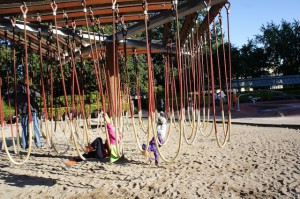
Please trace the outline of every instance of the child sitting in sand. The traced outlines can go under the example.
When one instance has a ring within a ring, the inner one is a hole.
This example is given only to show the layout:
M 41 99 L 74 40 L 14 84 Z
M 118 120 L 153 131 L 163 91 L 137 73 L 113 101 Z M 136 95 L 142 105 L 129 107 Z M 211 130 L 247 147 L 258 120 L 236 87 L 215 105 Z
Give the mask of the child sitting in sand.
M 107 125 L 107 128 L 110 141 L 110 145 L 111 149 L 109 153 L 109 147 L 107 141 L 107 139 L 103 145 L 102 139 L 99 137 L 95 139 L 92 143 L 87 146 L 83 146 L 83 149 L 86 153 L 82 155 L 85 158 L 94 158 L 98 159 L 103 160 L 107 157 L 110 157 L 110 162 L 114 162 L 118 160 L 119 158 L 118 154 L 117 153 L 116 141 L 115 132 L 112 127 L 111 120 L 107 114 L 104 117 L 105 121 Z M 77 161 L 78 162 L 82 160 L 78 157 L 72 157 L 71 159 L 64 162 L 66 165 L 71 166 L 75 165 Z M 122 137 L 122 135 L 120 135 L 120 140 Z
M 160 112 L 159 116 L 158 117 L 158 123 L 156 128 L 158 140 L 159 142 L 159 148 L 164 142 L 164 140 L 166 132 L 166 119 L 163 112 Z M 146 144 L 143 144 L 142 147 L 143 151 L 144 149 L 144 153 L 148 156 L 149 163 L 153 162 L 148 152 L 152 151 L 154 155 L 155 159 L 155 164 L 158 165 L 159 161 L 159 155 L 155 141 L 155 140 L 154 136 L 149 143 L 148 150 L 147 152 L 146 149 Z

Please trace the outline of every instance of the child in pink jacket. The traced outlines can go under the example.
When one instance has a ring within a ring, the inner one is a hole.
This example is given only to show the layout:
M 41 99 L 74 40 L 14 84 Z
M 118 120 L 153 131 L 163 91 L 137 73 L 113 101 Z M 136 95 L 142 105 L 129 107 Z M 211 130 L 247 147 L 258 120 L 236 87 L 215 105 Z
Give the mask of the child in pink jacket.
M 110 143 L 110 151 L 107 141 L 107 139 L 103 145 L 102 139 L 99 137 L 95 139 L 92 143 L 87 146 L 84 146 L 83 149 L 86 153 L 82 155 L 85 158 L 94 158 L 102 160 L 109 156 L 110 158 L 110 162 L 114 162 L 118 160 L 119 158 L 117 151 L 116 142 L 116 136 L 115 132 L 111 123 L 111 120 L 108 115 L 105 115 L 104 118 L 107 125 L 107 127 Z M 64 162 L 67 166 L 72 166 L 76 164 L 76 162 L 83 161 L 78 157 L 72 157 L 71 159 Z M 122 135 L 120 135 L 120 140 L 122 137 Z

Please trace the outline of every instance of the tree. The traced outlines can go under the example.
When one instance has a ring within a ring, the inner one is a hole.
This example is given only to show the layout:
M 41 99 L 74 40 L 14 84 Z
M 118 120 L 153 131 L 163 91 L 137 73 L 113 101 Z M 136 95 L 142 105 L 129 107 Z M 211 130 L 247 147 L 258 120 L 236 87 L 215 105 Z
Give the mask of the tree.
M 264 25 L 261 27 L 262 35 L 256 35 L 256 41 L 258 45 L 262 45 L 264 49 L 265 55 L 267 58 L 267 63 L 269 68 L 273 70 L 275 75 L 284 74 L 282 75 L 300 74 L 300 61 L 299 57 L 300 49 L 300 32 L 299 21 L 294 20 L 294 23 L 289 23 L 283 20 L 280 25 L 275 25 L 274 22 L 269 23 L 268 22 L 266 26 Z
M 254 40 L 248 40 L 248 43 L 242 46 L 240 50 L 240 64 L 241 68 L 240 70 L 241 78 L 251 78 L 267 76 L 269 75 L 269 68 L 267 62 L 267 56 L 266 56 L 263 48 L 257 47 Z

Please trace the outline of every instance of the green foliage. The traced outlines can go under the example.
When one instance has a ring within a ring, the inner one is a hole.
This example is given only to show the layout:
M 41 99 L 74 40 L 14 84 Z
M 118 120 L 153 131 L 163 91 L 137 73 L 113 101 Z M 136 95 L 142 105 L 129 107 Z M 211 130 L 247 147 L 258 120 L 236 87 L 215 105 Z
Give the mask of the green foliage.
M 241 64 L 239 65 L 243 68 L 240 69 L 241 72 L 239 77 L 245 78 L 252 77 L 258 77 L 267 76 L 271 73 L 269 73 L 269 69 L 272 67 L 267 64 L 267 57 L 264 53 L 264 49 L 256 46 L 253 40 L 249 40 L 247 44 L 243 45 L 243 46 L 240 50 L 240 58 Z
M 249 40 L 247 44 L 243 45 L 240 51 L 239 65 L 243 67 L 244 74 L 238 77 L 258 77 L 267 76 L 272 74 L 277 75 L 291 75 L 300 74 L 300 61 L 299 57 L 300 51 L 300 25 L 299 27 L 300 21 L 293 20 L 292 24 L 282 19 L 281 25 L 277 25 L 272 22 L 266 25 L 262 25 L 261 29 L 261 34 L 256 36 L 254 40 Z

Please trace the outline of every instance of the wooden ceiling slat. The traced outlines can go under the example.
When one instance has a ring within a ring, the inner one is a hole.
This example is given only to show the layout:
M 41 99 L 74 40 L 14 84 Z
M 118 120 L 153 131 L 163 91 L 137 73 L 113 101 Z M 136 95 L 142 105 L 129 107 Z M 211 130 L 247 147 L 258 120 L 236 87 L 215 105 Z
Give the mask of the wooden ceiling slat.
M 140 15 L 136 16 L 124 16 L 124 21 L 127 22 L 137 21 L 144 20 L 144 16 L 143 15 Z M 111 24 L 113 21 L 112 17 L 108 18 L 100 18 L 100 22 L 102 25 L 105 24 Z M 79 26 L 84 26 L 86 25 L 86 21 L 84 20 L 79 20 L 81 21 L 76 21 L 76 25 Z M 66 25 L 65 24 L 64 22 L 60 22 L 56 24 L 61 27 Z M 71 26 L 72 24 L 71 20 L 69 23 L 68 21 L 68 26 Z M 121 17 L 120 17 L 118 19 L 121 23 Z M 91 24 L 90 20 L 88 20 L 89 25 Z M 96 21 L 95 22 L 96 24 Z
M 119 15 L 138 14 L 142 14 L 143 16 L 143 10 L 142 6 L 136 7 L 138 6 L 134 7 L 130 6 L 131 7 L 127 7 L 119 8 Z M 148 12 L 152 12 L 155 11 L 155 12 L 163 10 L 167 10 L 172 8 L 172 4 L 170 3 L 166 4 L 160 5 L 149 5 L 148 8 Z M 99 10 L 93 9 L 93 13 L 95 17 L 98 16 L 112 16 L 112 10 L 110 9 L 101 9 Z M 73 12 L 67 13 L 69 19 L 83 18 L 84 16 L 84 14 L 82 10 L 79 12 Z M 53 16 L 52 14 L 50 15 L 41 16 L 43 22 L 44 21 L 53 20 Z M 57 20 L 62 20 L 64 17 L 62 13 L 61 14 L 57 14 Z M 36 21 L 36 19 L 34 18 L 28 18 L 28 21 Z
M 19 6 L 24 2 L 29 6 L 33 6 L 49 4 L 53 1 L 51 0 L 42 0 L 44 1 L 38 0 L 1 0 L 1 3 L 0 8 L 15 7 Z M 86 4 L 88 5 L 105 4 L 111 4 L 111 0 L 86 0 Z M 55 2 L 58 4 L 64 3 L 79 2 L 81 6 L 81 1 L 79 0 L 56 0 Z M 142 1 L 132 0 L 117 0 L 117 3 L 125 3 L 140 2 Z M 168 2 L 168 0 L 147 0 L 148 4 L 160 2 Z
M 30 5 L 30 4 L 27 5 L 28 9 L 28 17 L 32 14 L 47 12 L 49 13 L 53 11 L 50 5 L 51 1 L 39 1 L 43 3 L 34 5 Z M 12 5 L 12 7 L 8 7 L 8 6 L 2 4 L 0 5 L 1 11 L 0 16 L 5 16 L 20 15 L 21 13 L 20 6 L 22 2 L 19 1 L 15 3 L 21 3 L 19 4 L 13 4 L 14 0 L 10 5 Z M 81 1 L 76 0 L 78 1 L 71 1 L 59 3 L 59 1 L 56 1 L 59 10 L 65 9 L 66 10 L 73 10 L 82 9 L 82 6 Z M 86 3 L 87 7 L 91 6 L 95 8 L 100 7 L 107 7 L 107 10 L 111 10 L 111 0 L 87 0 Z M 117 3 L 121 8 L 123 6 L 128 7 L 140 7 L 141 5 L 141 1 L 129 0 L 118 0 Z M 170 3 L 169 1 L 163 0 L 152 0 L 148 1 L 149 5 L 147 6 L 151 6 L 152 3 L 159 3 L 163 5 L 163 4 Z M 133 5 L 137 5 L 138 6 L 133 6 Z

